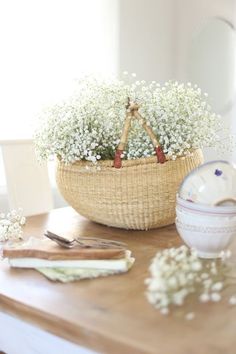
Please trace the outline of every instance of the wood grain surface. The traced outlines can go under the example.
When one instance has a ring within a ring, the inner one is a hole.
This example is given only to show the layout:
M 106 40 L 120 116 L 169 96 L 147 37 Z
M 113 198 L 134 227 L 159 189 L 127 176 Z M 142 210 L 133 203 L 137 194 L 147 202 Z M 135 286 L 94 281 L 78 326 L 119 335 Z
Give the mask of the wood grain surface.
M 182 242 L 176 232 L 174 225 L 164 228 L 146 232 L 140 231 L 132 231 L 110 228 L 87 221 L 69 208 L 55 210 L 48 214 L 28 218 L 28 222 L 25 229 L 25 235 L 41 236 L 44 230 L 48 227 L 58 233 L 64 231 L 73 235 L 79 232 L 83 236 L 94 236 L 125 241 L 134 254 L 136 261 L 132 269 L 125 274 L 90 280 L 85 280 L 67 284 L 53 283 L 49 281 L 40 274 L 33 270 L 10 269 L 6 262 L 0 262 L 0 310 L 11 314 L 64 338 L 101 353 L 118 354 L 210 354 L 236 354 L 236 307 L 230 307 L 223 301 L 216 304 L 196 304 L 195 308 L 196 318 L 192 321 L 187 321 L 181 316 L 172 315 L 164 317 L 147 302 L 145 295 L 145 286 L 144 281 L 148 274 L 148 268 L 151 260 L 157 251 L 167 247 L 179 246 Z M 231 248 L 235 259 L 235 242 Z

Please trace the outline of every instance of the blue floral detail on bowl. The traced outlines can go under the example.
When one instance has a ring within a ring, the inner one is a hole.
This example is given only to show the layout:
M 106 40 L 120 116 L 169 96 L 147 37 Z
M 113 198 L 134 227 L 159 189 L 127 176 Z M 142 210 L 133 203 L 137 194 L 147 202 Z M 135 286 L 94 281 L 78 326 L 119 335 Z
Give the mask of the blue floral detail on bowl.
M 223 172 L 224 171 L 222 171 L 218 169 L 215 170 L 215 175 L 217 176 L 221 176 Z

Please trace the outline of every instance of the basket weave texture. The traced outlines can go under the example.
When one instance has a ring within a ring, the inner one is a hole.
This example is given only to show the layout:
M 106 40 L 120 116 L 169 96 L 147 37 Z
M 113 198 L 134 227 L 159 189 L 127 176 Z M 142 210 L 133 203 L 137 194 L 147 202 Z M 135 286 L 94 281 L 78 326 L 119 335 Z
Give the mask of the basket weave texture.
M 175 219 L 175 205 L 176 193 L 180 184 L 185 176 L 192 170 L 203 162 L 202 150 L 197 149 L 189 156 L 168 161 L 163 164 L 157 163 L 156 157 L 145 158 L 133 160 L 127 160 L 122 162 L 122 168 L 118 169 L 113 167 L 114 162 L 111 160 L 99 162 L 99 171 L 96 167 L 86 168 L 89 162 L 81 161 L 68 166 L 58 160 L 56 177 L 59 189 L 65 200 L 80 214 L 93 221 L 110 226 L 121 228 L 139 230 L 145 230 L 165 226 L 173 223 Z

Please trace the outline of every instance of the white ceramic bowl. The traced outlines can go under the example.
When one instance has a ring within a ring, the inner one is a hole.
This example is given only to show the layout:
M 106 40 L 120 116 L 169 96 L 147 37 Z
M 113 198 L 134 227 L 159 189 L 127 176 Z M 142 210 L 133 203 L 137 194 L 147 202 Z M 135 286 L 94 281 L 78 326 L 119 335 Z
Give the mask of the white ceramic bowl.
M 177 196 L 176 215 L 177 215 L 176 224 L 177 229 L 181 237 L 188 246 L 192 248 L 195 248 L 199 256 L 203 258 L 215 258 L 220 257 L 221 252 L 227 248 L 235 235 L 236 235 L 236 208 L 231 206 L 227 207 L 223 207 L 219 206 L 211 207 L 194 203 L 184 200 Z
M 236 224 L 234 227 L 216 226 L 207 226 L 202 224 L 194 225 L 183 223 L 178 219 L 176 217 L 176 226 L 179 233 L 181 237 L 184 241 L 190 248 L 194 248 L 197 252 L 198 256 L 202 258 L 216 258 L 221 257 L 221 252 L 227 248 L 230 244 L 236 234 Z
M 204 215 L 208 214 L 213 216 L 214 215 L 218 217 L 225 215 L 226 216 L 232 216 L 236 215 L 236 206 L 233 205 L 229 206 L 212 206 L 195 203 L 187 200 L 182 199 L 177 193 L 176 200 L 176 205 L 180 208 L 187 211 L 188 210 L 193 212 L 194 213 L 198 213 Z
M 226 161 L 211 161 L 200 166 L 192 171 L 188 175 L 183 181 L 179 189 L 179 195 L 182 199 L 192 201 L 192 202 L 211 206 L 221 204 L 232 205 L 236 205 L 236 170 L 235 166 L 230 163 Z
M 188 223 L 189 222 L 194 222 L 207 223 L 211 223 L 215 225 L 219 223 L 228 223 L 226 222 L 233 223 L 236 219 L 236 206 L 211 206 L 194 203 L 188 201 L 181 198 L 177 195 L 176 200 L 176 210 L 177 216 L 182 215 L 183 221 Z
M 232 215 L 222 214 L 214 214 L 204 213 L 192 210 L 189 210 L 176 206 L 176 213 L 177 219 L 181 221 L 183 223 L 196 226 L 201 225 L 212 227 L 224 226 L 225 227 L 236 226 L 236 214 Z

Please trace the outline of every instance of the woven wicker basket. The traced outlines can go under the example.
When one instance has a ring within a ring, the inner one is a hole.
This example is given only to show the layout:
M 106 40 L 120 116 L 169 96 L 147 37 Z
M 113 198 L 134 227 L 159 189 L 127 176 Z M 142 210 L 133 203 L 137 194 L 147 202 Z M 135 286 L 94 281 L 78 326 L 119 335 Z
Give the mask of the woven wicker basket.
M 203 158 L 201 150 L 195 150 L 191 156 L 183 158 L 179 158 L 174 161 L 168 161 L 163 164 L 157 162 L 155 157 L 133 160 L 123 161 L 123 166 L 120 170 L 113 167 L 113 161 L 103 161 L 99 164 L 101 171 L 94 168 L 87 170 L 86 167 L 88 163 L 84 161 L 78 162 L 71 165 L 66 165 L 58 161 L 57 170 L 57 182 L 60 192 L 68 203 L 80 214 L 93 221 L 110 226 L 128 229 L 145 230 L 159 227 L 174 223 L 175 216 L 175 204 L 176 192 L 183 178 L 194 168 L 203 162 Z
M 57 182 L 60 192 L 68 203 L 80 214 L 93 221 L 110 226 L 128 229 L 145 230 L 159 227 L 174 223 L 175 216 L 175 203 L 176 193 L 179 186 L 184 177 L 194 168 L 203 163 L 203 156 L 201 150 L 195 150 L 190 156 L 167 161 L 158 140 L 149 124 L 145 120 L 138 111 L 139 107 L 136 103 L 132 103 L 128 102 L 126 118 L 119 145 L 116 152 L 114 161 L 110 160 L 99 162 L 99 170 L 93 166 L 88 169 L 88 161 L 83 161 L 77 162 L 71 165 L 66 165 L 58 160 L 57 173 Z M 149 136 L 154 146 L 156 156 L 154 157 L 122 161 L 121 157 L 126 145 L 128 138 L 128 134 L 133 119 L 137 119 Z

